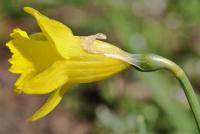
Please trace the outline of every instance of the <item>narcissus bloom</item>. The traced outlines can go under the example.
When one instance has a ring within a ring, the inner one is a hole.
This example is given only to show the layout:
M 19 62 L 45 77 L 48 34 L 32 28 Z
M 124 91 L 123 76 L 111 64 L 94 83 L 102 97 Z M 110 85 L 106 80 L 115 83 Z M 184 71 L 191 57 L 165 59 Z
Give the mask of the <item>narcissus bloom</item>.
M 12 65 L 9 71 L 20 75 L 15 84 L 15 93 L 34 94 L 46 94 L 51 93 L 50 97 L 42 107 L 34 113 L 30 120 L 34 121 L 43 117 L 53 110 L 62 99 L 66 91 L 75 84 L 92 82 L 101 80 L 113 75 L 127 68 L 131 65 L 137 69 L 145 72 L 154 71 L 162 69 L 166 69 L 172 72 L 182 85 L 187 98 L 194 115 L 198 128 L 200 128 L 200 115 L 199 113 L 200 109 L 197 97 L 196 97 L 193 89 L 185 73 L 178 65 L 171 61 L 158 55 L 152 54 L 130 54 L 110 44 L 96 39 L 106 39 L 105 35 L 101 34 L 98 34 L 90 36 L 75 36 L 72 32 L 70 28 L 59 22 L 43 15 L 33 8 L 25 7 L 24 10 L 35 18 L 42 32 L 29 35 L 24 31 L 20 29 L 14 29 L 11 35 L 13 39 L 6 44 L 13 54 L 9 60 Z
M 45 94 L 52 93 L 44 105 L 37 111 L 34 114 L 29 120 L 34 121 L 43 117 L 53 110 L 60 101 L 65 93 L 72 85 L 80 83 L 87 83 L 97 81 L 104 79 L 121 71 L 127 68 L 129 64 L 117 59 L 111 57 L 116 55 L 109 56 L 110 52 L 122 53 L 122 50 L 108 43 L 100 41 L 95 38 L 104 38 L 104 36 L 100 34 L 93 36 L 84 37 L 76 36 L 72 33 L 71 29 L 66 26 L 60 22 L 49 18 L 43 15 L 36 10 L 29 7 L 25 7 L 24 10 L 35 18 L 42 32 L 36 33 L 29 35 L 24 31 L 18 28 L 13 30 L 10 37 L 14 38 L 6 44 L 10 50 L 13 54 L 9 61 L 12 65 L 9 70 L 13 73 L 20 74 L 20 75 L 15 84 L 15 93 L 34 94 Z M 91 51 L 93 53 L 88 53 Z

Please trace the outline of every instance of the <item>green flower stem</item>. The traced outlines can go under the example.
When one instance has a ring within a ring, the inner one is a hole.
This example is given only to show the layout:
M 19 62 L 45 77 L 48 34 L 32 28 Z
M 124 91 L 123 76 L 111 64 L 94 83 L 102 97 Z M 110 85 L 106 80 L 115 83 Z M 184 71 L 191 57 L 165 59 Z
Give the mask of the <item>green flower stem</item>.
M 176 64 L 173 62 L 167 59 L 157 55 L 153 54 L 135 54 L 131 56 L 132 62 L 129 61 L 134 67 L 140 71 L 147 72 L 155 71 L 158 70 L 162 69 L 166 69 L 173 73 L 177 79 L 178 79 L 182 86 L 185 94 L 194 116 L 198 128 L 199 134 L 200 132 L 200 108 L 199 103 L 191 84 L 183 70 Z
M 181 84 L 184 90 L 186 96 L 188 100 L 190 106 L 194 115 L 195 119 L 199 132 L 200 134 L 200 106 L 199 108 L 198 100 L 195 94 L 190 82 L 185 74 L 186 73 L 182 73 L 179 77 L 177 77 Z

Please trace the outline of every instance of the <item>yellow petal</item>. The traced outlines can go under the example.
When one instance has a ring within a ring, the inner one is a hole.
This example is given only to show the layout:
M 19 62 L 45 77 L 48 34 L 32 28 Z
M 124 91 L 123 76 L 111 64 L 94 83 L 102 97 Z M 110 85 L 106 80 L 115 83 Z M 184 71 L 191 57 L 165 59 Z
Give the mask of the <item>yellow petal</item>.
M 26 94 L 46 94 L 53 91 L 54 90 L 64 85 L 68 80 L 68 76 L 66 72 L 66 67 L 64 63 L 66 61 L 56 61 L 56 62 L 44 71 L 36 75 L 35 76 L 24 83 L 23 87 L 22 92 Z
M 67 72 L 69 79 L 70 82 L 77 83 L 87 83 L 105 79 L 106 78 L 115 74 L 129 67 L 129 64 L 128 64 L 117 59 L 110 58 L 102 55 L 98 55 L 92 54 L 94 55 L 84 55 L 81 57 L 73 57 L 63 63 L 64 64 L 65 64 Z
M 24 86 L 30 79 L 34 79 L 33 77 L 38 74 L 42 72 L 56 61 L 61 58 L 57 51 L 53 49 L 52 45 L 47 41 L 43 41 L 38 38 L 37 39 L 37 40 L 29 38 L 29 37 L 26 32 L 19 29 L 15 29 L 11 35 L 14 39 L 12 40 L 6 44 L 9 48 L 10 50 L 13 54 L 9 61 L 12 65 L 9 70 L 14 73 L 21 74 L 15 84 L 15 90 L 18 94 L 19 93 L 23 92 L 24 88 Z M 63 82 L 63 77 L 61 77 L 61 78 Z M 35 35 L 34 38 L 36 38 Z
M 31 69 L 37 71 L 41 71 L 48 67 L 49 66 L 56 60 L 61 58 L 59 55 L 50 44 L 49 42 L 45 41 L 38 40 L 34 40 L 29 38 L 26 32 L 19 29 L 15 29 L 11 35 L 13 38 L 13 40 L 7 43 L 7 45 L 10 49 L 13 54 L 12 58 L 10 59 L 9 60 L 13 66 L 11 67 L 11 71 L 14 73 L 21 73 L 28 69 L 29 70 Z
M 49 18 L 43 15 L 36 10 L 32 8 L 28 7 L 25 7 L 24 10 L 28 13 L 35 17 L 42 31 L 47 38 L 54 46 L 63 58 L 69 59 L 70 54 L 77 53 L 77 49 L 74 49 L 73 46 L 76 47 L 77 39 L 77 37 L 73 36 L 73 34 L 70 28 L 69 28 L 60 22 Z
M 49 113 L 58 105 L 61 100 L 62 100 L 63 96 L 67 90 L 71 87 L 70 84 L 66 84 L 63 88 L 62 86 L 62 89 L 58 89 L 55 91 L 54 92 L 48 99 L 44 105 L 38 110 L 37 110 L 29 120 L 31 121 L 35 121 L 45 116 Z
M 9 59 L 9 61 L 12 65 L 10 69 L 9 70 L 14 73 L 23 73 L 25 69 L 27 71 L 34 70 L 35 70 L 33 65 L 30 61 L 23 57 L 25 56 L 20 52 L 20 45 L 18 46 L 16 42 L 16 38 L 17 39 L 20 37 L 24 38 L 28 38 L 28 36 L 25 32 L 20 30 L 21 29 L 15 29 L 13 33 L 12 32 L 11 36 L 15 37 L 15 40 L 13 40 L 9 41 L 6 45 L 10 50 L 13 54 L 11 59 Z

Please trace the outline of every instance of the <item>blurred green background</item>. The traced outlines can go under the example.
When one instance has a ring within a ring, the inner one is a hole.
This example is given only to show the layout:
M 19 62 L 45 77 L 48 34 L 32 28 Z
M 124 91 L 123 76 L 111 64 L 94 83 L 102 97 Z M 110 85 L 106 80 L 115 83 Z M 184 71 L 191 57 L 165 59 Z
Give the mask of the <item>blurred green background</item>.
M 106 34 L 108 38 L 108 42 L 112 43 L 129 52 L 134 53 L 156 53 L 172 60 L 179 64 L 187 73 L 197 93 L 199 93 L 200 85 L 200 0 L 93 0 L 0 0 L 0 102 L 0 134 L 102 134 L 196 134 L 197 129 L 195 125 L 193 117 L 184 94 L 177 80 L 168 71 L 162 71 L 150 73 L 137 72 L 134 68 L 127 70 L 116 76 L 106 80 L 95 83 L 78 85 L 71 90 L 65 97 L 61 104 L 50 114 L 46 117 L 34 123 L 28 123 L 27 118 L 43 103 L 47 96 L 37 96 L 15 95 L 12 90 L 14 81 L 17 77 L 7 71 L 9 64 L 7 61 L 11 55 L 5 45 L 6 41 L 10 40 L 9 34 L 13 29 L 18 27 L 31 33 L 40 31 L 34 19 L 29 15 L 23 12 L 23 6 L 29 6 L 34 7 L 51 18 L 57 19 L 70 27 L 76 35 L 89 35 L 101 32 Z

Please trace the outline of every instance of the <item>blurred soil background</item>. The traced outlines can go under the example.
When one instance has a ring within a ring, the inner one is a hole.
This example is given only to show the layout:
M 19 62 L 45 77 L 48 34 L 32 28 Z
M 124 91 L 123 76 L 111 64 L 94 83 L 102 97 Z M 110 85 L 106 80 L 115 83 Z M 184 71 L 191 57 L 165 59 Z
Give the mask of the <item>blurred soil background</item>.
M 76 35 L 89 35 L 101 32 L 106 34 L 108 38 L 107 41 L 116 45 L 131 53 L 156 53 L 172 60 L 179 64 L 187 73 L 197 93 L 199 93 L 200 87 L 200 0 L 133 0 L 33 0 L 0 0 L 0 102 L 0 134 L 134 134 L 141 133 L 142 129 L 146 129 L 148 134 L 196 134 L 196 128 L 193 117 L 184 94 L 177 80 L 168 71 L 162 71 L 150 73 L 145 73 L 139 72 L 132 68 L 121 73 L 109 79 L 95 83 L 77 85 L 67 94 L 61 104 L 51 113 L 46 117 L 34 123 L 29 123 L 27 119 L 45 100 L 47 96 L 39 96 L 17 95 L 13 93 L 13 85 L 17 76 L 8 72 L 9 64 L 8 59 L 11 55 L 5 45 L 6 42 L 11 39 L 9 36 L 13 28 L 20 28 L 30 33 L 38 32 L 40 31 L 34 19 L 23 11 L 23 6 L 30 6 L 39 10 L 45 15 L 58 20 L 69 26 Z M 141 117 L 145 120 L 141 121 Z

